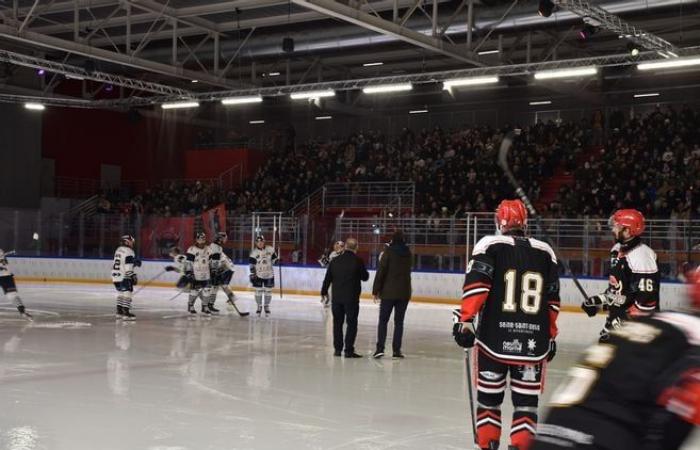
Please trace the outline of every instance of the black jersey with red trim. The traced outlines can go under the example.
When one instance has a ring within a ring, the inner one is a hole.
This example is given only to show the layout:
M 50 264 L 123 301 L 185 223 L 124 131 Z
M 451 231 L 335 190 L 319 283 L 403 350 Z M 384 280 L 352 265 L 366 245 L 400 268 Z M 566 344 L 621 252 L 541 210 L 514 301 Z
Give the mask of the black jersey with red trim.
M 550 346 L 550 340 L 555 338 L 557 333 L 556 322 L 560 304 L 558 266 L 555 254 L 549 245 L 536 239 L 517 236 L 504 235 L 500 236 L 486 236 L 477 243 L 467 267 L 462 299 L 461 320 L 465 322 L 474 320 L 478 313 L 476 345 L 493 358 L 507 363 L 520 364 L 539 362 L 547 356 Z
M 629 450 L 646 449 L 671 450 L 678 449 L 693 426 L 700 424 L 700 317 L 679 312 L 664 312 L 627 322 L 620 328 L 613 331 L 609 340 L 589 348 L 577 365 L 570 369 L 568 379 L 555 391 L 550 402 L 551 408 L 539 431 L 533 450 L 557 448 L 573 448 L 573 444 L 611 450 Z
M 657 264 L 657 256 L 651 248 L 641 242 L 641 238 L 637 237 L 625 244 L 616 244 L 611 251 L 611 266 L 609 278 L 609 293 L 621 296 L 621 310 L 626 311 L 631 309 L 648 314 L 658 310 L 659 302 L 660 276 Z M 617 307 L 612 307 L 610 316 L 615 316 Z

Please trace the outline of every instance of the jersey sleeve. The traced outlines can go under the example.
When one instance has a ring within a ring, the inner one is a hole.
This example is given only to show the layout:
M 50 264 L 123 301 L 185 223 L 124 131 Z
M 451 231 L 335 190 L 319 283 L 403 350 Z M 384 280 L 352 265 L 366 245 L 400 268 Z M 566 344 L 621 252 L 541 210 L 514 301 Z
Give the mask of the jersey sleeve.
M 195 256 L 189 249 L 185 255 L 184 264 L 183 264 L 185 273 L 186 272 L 191 272 L 194 270 L 194 266 Z
M 495 261 L 493 256 L 488 253 L 488 251 L 484 251 L 473 255 L 467 266 L 463 288 L 460 321 L 467 322 L 473 321 L 474 317 L 479 313 L 490 292 L 492 285 L 494 273 L 494 267 Z
M 256 256 L 255 251 L 251 251 L 251 252 L 249 256 L 249 267 L 250 273 L 252 276 L 256 276 L 256 268 L 257 260 Z
M 128 249 L 125 253 L 124 262 L 124 272 L 126 277 L 130 277 L 134 275 L 133 269 L 134 271 L 135 254 L 132 249 Z
M 547 283 L 545 287 L 545 293 L 549 315 L 550 325 L 550 338 L 553 339 L 557 338 L 558 332 L 557 321 L 561 305 L 560 296 L 559 267 L 557 263 L 552 262 L 550 266 L 547 278 Z

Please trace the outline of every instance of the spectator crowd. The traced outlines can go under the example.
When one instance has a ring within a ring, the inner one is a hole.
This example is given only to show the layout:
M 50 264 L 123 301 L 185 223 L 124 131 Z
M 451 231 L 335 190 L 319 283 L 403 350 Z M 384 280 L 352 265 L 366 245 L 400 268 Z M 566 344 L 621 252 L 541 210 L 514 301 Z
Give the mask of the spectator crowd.
M 393 139 L 377 132 L 362 132 L 327 142 L 311 140 L 297 146 L 273 151 L 258 171 L 237 190 L 221 191 L 217 186 L 201 182 L 191 183 L 169 182 L 134 196 L 113 193 L 102 197 L 97 205 L 100 212 L 118 211 L 131 214 L 147 213 L 166 216 L 198 213 L 224 201 L 229 210 L 239 214 L 255 211 L 286 211 L 328 182 L 414 181 L 416 188 L 415 215 L 423 218 L 461 216 L 470 211 L 493 211 L 500 199 L 512 195 L 512 189 L 496 164 L 496 152 L 507 130 L 517 131 L 509 164 L 532 200 L 539 198 L 542 183 L 558 170 L 573 174 L 573 183 L 561 187 L 557 200 L 550 205 L 541 205 L 546 214 L 562 217 L 596 216 L 605 218 L 617 207 L 640 207 L 648 217 L 687 217 L 700 214 L 700 181 L 693 175 L 700 173 L 699 118 L 696 112 L 685 106 L 677 110 L 672 107 L 659 108 L 645 116 L 626 118 L 620 113 L 611 115 L 605 141 L 598 132 L 600 119 L 577 122 L 549 122 L 518 128 L 507 125 L 500 129 L 484 126 L 445 130 L 439 127 L 417 131 L 405 129 Z

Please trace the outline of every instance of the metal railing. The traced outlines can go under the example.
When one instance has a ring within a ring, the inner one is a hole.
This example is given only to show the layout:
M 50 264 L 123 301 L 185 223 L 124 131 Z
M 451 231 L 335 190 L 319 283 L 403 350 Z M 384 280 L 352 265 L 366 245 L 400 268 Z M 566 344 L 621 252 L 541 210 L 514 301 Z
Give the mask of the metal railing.
M 311 216 L 319 213 L 324 214 L 331 208 L 350 211 L 355 210 L 376 210 L 402 212 L 408 211 L 412 213 L 415 209 L 415 182 L 346 182 L 344 183 L 327 183 L 312 193 L 292 208 L 292 215 L 299 216 L 305 214 Z
M 411 218 L 391 218 L 387 217 L 367 218 L 342 217 L 336 220 L 335 235 L 341 238 L 356 237 L 361 244 L 360 254 L 367 257 L 369 267 L 374 267 L 377 258 L 394 229 L 402 230 L 414 252 L 416 268 L 458 271 L 465 270 L 466 259 L 477 241 L 486 235 L 494 234 L 493 213 L 470 213 L 463 217 Z M 604 276 L 609 264 L 609 253 L 613 240 L 606 219 L 593 218 L 577 219 L 557 219 L 550 218 L 541 220 L 546 233 L 576 274 L 586 276 Z M 648 220 L 642 240 L 656 252 L 661 273 L 664 278 L 676 278 L 684 262 L 700 261 L 700 223 L 696 221 L 678 220 Z M 544 239 L 543 234 L 533 222 L 529 231 L 533 237 Z
M 402 230 L 415 256 L 415 269 L 423 270 L 463 271 L 468 257 L 479 239 L 494 232 L 493 213 L 470 213 L 462 217 L 405 218 L 382 216 L 372 218 L 342 217 L 297 217 L 283 216 L 275 222 L 271 215 L 261 214 L 258 223 L 251 216 L 228 213 L 226 224 L 229 240 L 227 247 L 235 261 L 246 262 L 254 234 L 263 234 L 271 243 L 274 226 L 278 227 L 276 243 L 285 263 L 313 264 L 334 240 L 356 237 L 360 244 L 360 253 L 371 268 L 376 267 L 377 258 L 396 229 Z M 122 234 L 130 233 L 137 238 L 137 248 L 153 237 L 152 221 L 163 217 L 120 214 L 44 214 L 40 211 L 0 209 L 0 249 L 17 251 L 18 255 L 39 256 L 110 258 Z M 543 219 L 544 228 L 554 244 L 576 274 L 586 276 L 604 276 L 609 264 L 609 251 L 613 243 L 606 219 L 549 219 Z M 700 222 L 684 220 L 648 220 L 642 240 L 656 252 L 662 277 L 666 279 L 676 278 L 685 262 L 700 262 Z M 191 245 L 194 232 L 203 229 L 201 216 L 189 216 L 190 226 L 181 229 L 179 246 Z M 159 243 L 153 257 L 164 257 L 170 245 Z M 535 237 L 542 238 L 542 233 L 533 222 L 529 231 Z M 136 248 L 144 254 L 147 249 Z

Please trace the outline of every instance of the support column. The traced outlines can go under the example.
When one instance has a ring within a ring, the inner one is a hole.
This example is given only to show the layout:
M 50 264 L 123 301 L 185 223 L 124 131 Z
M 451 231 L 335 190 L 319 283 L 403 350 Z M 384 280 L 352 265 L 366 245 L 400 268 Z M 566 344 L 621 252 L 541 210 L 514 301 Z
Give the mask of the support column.
M 437 36 L 438 32 L 438 7 L 439 5 L 437 0 L 433 0 L 432 17 L 432 36 Z
M 286 85 L 289 86 L 291 81 L 291 62 L 289 58 L 287 58 L 286 61 L 286 75 L 285 73 L 286 79 Z
M 73 19 L 73 38 L 75 42 L 79 42 L 79 26 L 80 22 L 79 15 L 79 9 L 78 0 L 74 0 Z
M 125 48 L 125 52 L 128 56 L 132 54 L 131 37 L 131 4 L 127 2 L 125 5 L 126 15 L 126 25 Z

